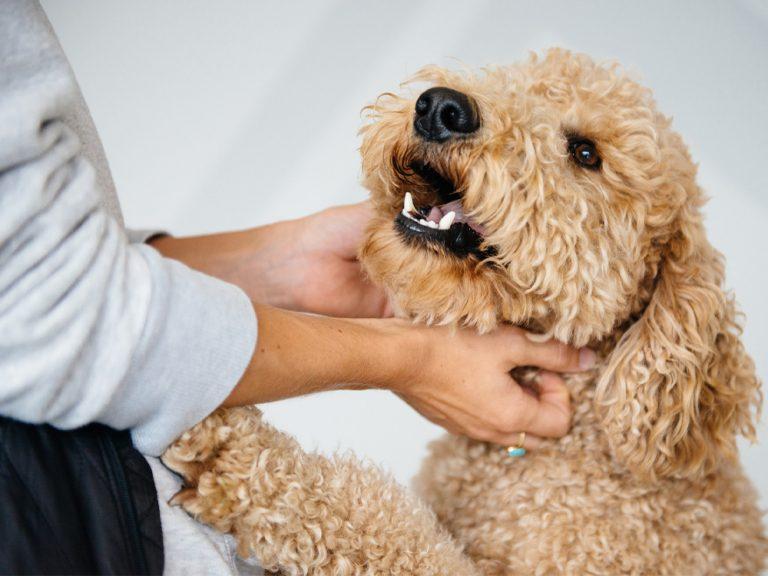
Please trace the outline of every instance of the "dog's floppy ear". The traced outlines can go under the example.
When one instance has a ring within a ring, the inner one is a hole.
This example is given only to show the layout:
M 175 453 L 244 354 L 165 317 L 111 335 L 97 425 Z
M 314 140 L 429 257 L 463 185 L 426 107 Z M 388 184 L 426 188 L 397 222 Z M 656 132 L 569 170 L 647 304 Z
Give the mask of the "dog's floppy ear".
M 754 426 L 761 398 L 753 362 L 742 346 L 734 301 L 723 291 L 724 269 L 721 255 L 713 249 L 706 238 L 698 207 L 690 205 L 682 208 L 661 250 L 650 299 L 641 316 L 625 333 L 608 359 L 597 385 L 596 401 L 614 456 L 635 474 L 650 479 L 666 477 L 700 477 L 711 471 L 723 457 L 733 456 L 736 452 L 735 435 L 739 434 L 754 439 Z

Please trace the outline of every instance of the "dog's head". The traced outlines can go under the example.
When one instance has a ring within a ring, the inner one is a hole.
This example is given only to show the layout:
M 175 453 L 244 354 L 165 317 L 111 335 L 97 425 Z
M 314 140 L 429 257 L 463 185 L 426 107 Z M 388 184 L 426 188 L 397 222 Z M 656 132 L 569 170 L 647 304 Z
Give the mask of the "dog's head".
M 735 453 L 735 433 L 753 436 L 753 410 L 760 402 L 753 364 L 740 343 L 733 302 L 723 291 L 723 262 L 706 238 L 700 210 L 704 197 L 696 182 L 696 168 L 679 136 L 670 129 L 670 121 L 657 111 L 650 93 L 613 66 L 599 66 L 585 56 L 553 49 L 542 59 L 533 56 L 522 65 L 459 73 L 430 66 L 413 79 L 432 86 L 413 95 L 384 94 L 370 108 L 362 146 L 364 181 L 377 211 L 361 255 L 368 274 L 387 289 L 401 314 L 423 321 L 471 325 L 482 331 L 507 321 L 579 346 L 614 341 L 597 384 L 596 402 L 616 458 L 643 476 L 698 476 L 714 468 L 720 456 Z

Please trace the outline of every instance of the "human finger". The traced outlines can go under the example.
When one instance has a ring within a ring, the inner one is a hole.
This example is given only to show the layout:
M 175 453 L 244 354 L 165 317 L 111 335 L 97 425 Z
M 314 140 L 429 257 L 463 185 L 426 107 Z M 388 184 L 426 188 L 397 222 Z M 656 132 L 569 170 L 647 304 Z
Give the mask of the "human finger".
M 510 358 L 518 365 L 529 365 L 557 372 L 575 372 L 587 370 L 594 366 L 596 359 L 595 352 L 588 348 L 576 348 L 552 339 L 540 342 L 532 340 L 524 331 L 517 329 L 511 335 Z
M 538 392 L 536 396 L 527 393 L 521 389 L 517 396 L 517 400 L 522 418 L 520 424 L 521 429 L 538 436 L 547 437 L 561 437 L 567 433 L 570 427 L 572 412 L 569 392 L 563 380 L 559 375 L 552 372 L 543 371 L 537 376 Z

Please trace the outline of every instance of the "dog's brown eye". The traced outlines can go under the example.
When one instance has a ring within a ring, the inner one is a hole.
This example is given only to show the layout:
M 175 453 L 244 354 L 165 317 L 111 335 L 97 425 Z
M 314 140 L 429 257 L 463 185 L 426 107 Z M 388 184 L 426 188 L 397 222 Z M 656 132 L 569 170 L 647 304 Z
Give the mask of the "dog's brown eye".
M 576 163 L 586 168 L 595 170 L 600 168 L 601 163 L 601 159 L 598 153 L 595 145 L 591 140 L 583 138 L 571 138 L 568 142 L 569 153 Z

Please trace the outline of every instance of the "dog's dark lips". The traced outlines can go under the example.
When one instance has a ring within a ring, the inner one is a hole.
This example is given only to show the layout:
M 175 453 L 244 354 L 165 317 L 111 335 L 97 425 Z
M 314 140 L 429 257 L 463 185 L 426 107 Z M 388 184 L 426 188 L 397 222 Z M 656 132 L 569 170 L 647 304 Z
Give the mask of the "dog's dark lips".
M 483 241 L 482 228 L 463 213 L 461 196 L 452 182 L 443 176 L 430 165 L 422 163 L 413 163 L 410 168 L 430 188 L 437 198 L 436 204 L 415 206 L 410 192 L 405 193 L 403 208 L 395 218 L 395 226 L 406 241 L 436 247 L 443 247 L 453 254 L 460 257 L 474 256 L 483 259 L 495 255 L 495 250 L 491 247 L 481 248 Z

